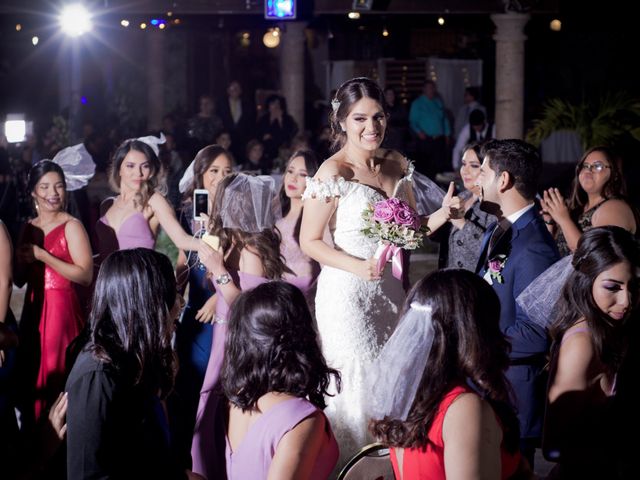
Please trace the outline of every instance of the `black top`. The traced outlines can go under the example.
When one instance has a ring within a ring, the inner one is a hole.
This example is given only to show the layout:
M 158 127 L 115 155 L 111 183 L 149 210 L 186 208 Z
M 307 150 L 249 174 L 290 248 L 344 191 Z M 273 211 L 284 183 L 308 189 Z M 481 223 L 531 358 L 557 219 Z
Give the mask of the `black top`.
M 111 365 L 101 362 L 85 349 L 79 355 L 68 378 L 65 389 L 68 393 L 67 432 L 67 478 L 74 479 L 138 478 L 171 479 L 184 477 L 174 466 L 170 453 L 167 421 L 161 401 L 157 396 L 128 385 Z

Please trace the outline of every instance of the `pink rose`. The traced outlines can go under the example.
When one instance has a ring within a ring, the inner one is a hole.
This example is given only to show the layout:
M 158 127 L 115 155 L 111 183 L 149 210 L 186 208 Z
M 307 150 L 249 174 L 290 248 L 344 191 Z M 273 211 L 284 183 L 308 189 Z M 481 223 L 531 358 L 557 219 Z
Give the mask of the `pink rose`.
M 384 223 L 389 223 L 394 217 L 394 210 L 383 201 L 380 202 L 377 202 L 374 206 L 374 211 L 373 220 Z
M 495 272 L 500 272 L 502 268 L 502 262 L 499 260 L 495 259 L 489 261 L 489 269 Z
M 402 206 L 395 210 L 394 214 L 394 218 L 395 222 L 401 225 L 411 226 L 414 227 L 416 223 L 416 214 L 409 208 L 405 206 Z
M 392 208 L 395 209 L 402 206 L 406 205 L 404 202 L 397 198 L 393 197 L 387 200 L 386 201 L 387 205 Z

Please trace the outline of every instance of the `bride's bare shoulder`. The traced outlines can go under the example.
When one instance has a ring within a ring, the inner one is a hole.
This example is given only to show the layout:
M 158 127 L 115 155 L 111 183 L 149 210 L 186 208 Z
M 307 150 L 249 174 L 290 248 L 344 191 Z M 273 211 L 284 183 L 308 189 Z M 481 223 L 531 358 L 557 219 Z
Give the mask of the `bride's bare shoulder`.
M 338 177 L 345 177 L 345 169 L 343 157 L 339 152 L 323 162 L 315 175 L 315 179 L 324 181 L 330 179 Z

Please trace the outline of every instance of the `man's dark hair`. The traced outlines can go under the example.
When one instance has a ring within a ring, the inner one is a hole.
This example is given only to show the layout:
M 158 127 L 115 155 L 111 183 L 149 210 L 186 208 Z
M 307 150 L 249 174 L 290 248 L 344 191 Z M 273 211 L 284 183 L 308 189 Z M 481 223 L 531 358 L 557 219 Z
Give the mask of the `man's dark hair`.
M 542 167 L 541 159 L 536 148 L 530 144 L 518 139 L 506 139 L 504 140 L 491 140 L 484 145 L 482 152 L 484 157 L 488 157 L 489 165 L 491 169 L 495 171 L 496 175 L 500 175 L 503 172 L 508 172 L 512 178 L 516 191 L 523 197 L 528 200 L 533 200 L 536 194 L 540 175 Z
M 475 86 L 470 86 L 465 88 L 466 93 L 470 95 L 474 98 L 474 100 L 478 101 L 480 97 L 480 91 L 479 87 Z
M 485 113 L 478 109 L 475 109 L 470 113 L 469 118 L 469 122 L 471 126 L 476 126 L 483 125 L 485 122 L 486 118 Z

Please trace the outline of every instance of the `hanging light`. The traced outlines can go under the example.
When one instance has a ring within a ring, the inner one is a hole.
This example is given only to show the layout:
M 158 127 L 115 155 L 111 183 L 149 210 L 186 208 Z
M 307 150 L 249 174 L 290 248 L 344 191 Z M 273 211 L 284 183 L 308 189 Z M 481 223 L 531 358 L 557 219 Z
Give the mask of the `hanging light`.
M 437 22 L 440 26 L 443 26 L 445 24 L 445 20 L 444 17 L 440 16 L 442 17 L 438 17 Z
M 125 28 L 129 26 L 130 24 L 130 22 L 126 19 L 122 19 L 120 23 L 122 27 L 126 27 Z
M 389 36 L 389 32 L 387 28 L 385 26 L 382 31 L 382 36 L 387 37 Z
M 91 30 L 92 28 L 91 16 L 85 7 L 80 4 L 75 4 L 64 7 L 60 16 L 59 21 L 62 31 L 68 35 L 74 37 L 79 36 Z
M 275 48 L 279 45 L 280 41 L 280 33 L 279 29 L 275 28 L 271 28 L 263 35 L 263 41 L 264 45 L 268 48 Z
M 562 26 L 562 22 L 558 19 L 553 19 L 550 23 L 550 29 L 553 31 L 557 32 L 561 31 Z
M 15 30 L 19 32 L 20 31 L 22 30 L 22 25 L 18 23 L 17 25 L 16 23 Z
M 39 37 L 37 36 L 33 36 L 31 40 L 33 46 L 37 46 L 39 42 Z
M 348 18 L 354 20 L 356 20 L 360 18 L 360 13 L 356 11 L 352 11 L 348 13 Z

